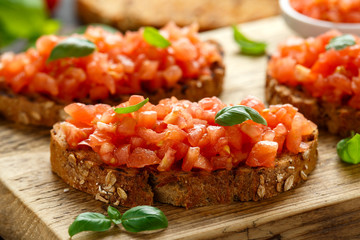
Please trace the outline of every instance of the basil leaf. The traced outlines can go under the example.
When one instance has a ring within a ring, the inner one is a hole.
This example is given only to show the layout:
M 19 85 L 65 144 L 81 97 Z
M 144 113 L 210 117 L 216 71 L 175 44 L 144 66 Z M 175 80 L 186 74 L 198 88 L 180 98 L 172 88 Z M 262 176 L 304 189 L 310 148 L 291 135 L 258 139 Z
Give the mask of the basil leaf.
M 236 105 L 234 106 L 229 106 L 222 109 L 216 114 L 215 119 L 215 123 L 216 123 L 223 126 L 231 126 L 242 123 L 243 122 L 247 120 L 252 120 L 255 122 L 265 125 L 267 125 L 267 123 L 265 119 L 255 110 L 249 107 L 241 105 Z
M 135 105 L 130 106 L 121 108 L 115 108 L 114 111 L 119 114 L 123 114 L 130 113 L 134 112 L 138 110 L 146 104 L 149 100 L 149 98 L 146 98 L 146 99 L 139 103 Z
M 74 236 L 74 235 L 83 231 L 104 231 L 108 230 L 111 226 L 111 220 L 106 218 L 103 214 L 90 212 L 85 212 L 87 213 L 82 213 L 76 217 L 75 221 L 71 224 L 68 230 L 70 237 Z
M 356 134 L 351 137 L 343 139 L 337 143 L 337 152 L 339 157 L 345 162 L 352 164 L 356 164 L 360 163 L 360 134 Z
M 146 42 L 151 45 L 157 47 L 161 48 L 165 48 L 171 45 L 171 43 L 160 34 L 158 30 L 152 27 L 145 27 L 144 29 L 143 36 Z
M 51 52 L 49 59 L 48 57 L 48 62 L 59 59 L 63 58 L 72 57 L 83 57 L 89 55 L 93 52 L 94 52 L 96 48 L 95 44 L 88 40 L 74 37 L 70 37 L 60 42 L 55 46 Z
M 162 211 L 157 208 L 150 206 L 138 206 L 133 208 L 132 208 L 125 212 L 122 217 L 122 224 L 125 229 L 130 232 L 136 232 L 166 228 L 168 225 L 168 221 L 166 217 Z
M 240 46 L 240 50 L 242 54 L 251 55 L 262 55 L 266 53 L 266 50 L 267 44 L 263 42 L 259 42 L 253 41 L 244 36 L 237 28 L 234 24 L 233 29 L 234 39 L 238 44 Z
M 114 28 L 109 25 L 96 23 L 97 24 L 91 24 L 84 26 L 82 26 L 76 29 L 73 33 L 84 34 L 86 30 L 88 27 L 89 26 L 100 27 L 104 30 L 110 33 L 114 33 L 118 32 L 118 30 Z
M 340 36 L 332 38 L 326 46 L 326 50 L 334 49 L 336 50 L 340 50 L 345 48 L 356 44 L 355 38 L 350 34 L 345 34 Z
M 347 152 L 351 159 L 353 164 L 357 164 L 360 163 L 360 135 L 358 134 L 357 134 L 351 138 L 347 143 Z
M 114 222 L 116 224 L 121 224 L 121 213 L 115 208 L 109 205 L 107 210 L 108 214 L 108 216 L 112 222 Z

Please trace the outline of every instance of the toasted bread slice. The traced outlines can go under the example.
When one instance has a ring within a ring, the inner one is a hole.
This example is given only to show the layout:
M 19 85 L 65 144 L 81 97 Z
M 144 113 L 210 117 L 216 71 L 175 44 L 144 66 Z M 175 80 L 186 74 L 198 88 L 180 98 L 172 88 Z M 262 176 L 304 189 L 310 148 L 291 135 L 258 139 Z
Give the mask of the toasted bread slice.
M 0 78 L 0 115 L 2 115 L 6 118 L 17 123 L 50 127 L 59 121 L 65 120 L 66 115 L 63 109 L 70 102 L 64 102 L 56 99 L 50 98 L 40 95 L 22 95 L 14 93 Z M 162 99 L 174 96 L 179 99 L 187 99 L 191 101 L 197 101 L 205 97 L 218 96 L 221 94 L 223 87 L 223 82 L 225 71 L 225 67 L 222 62 L 217 62 L 211 66 L 212 75 L 208 76 L 204 75 L 197 79 L 191 79 L 184 82 L 180 82 L 170 89 L 159 88 L 156 92 L 139 92 L 138 94 L 150 98 L 153 103 L 157 103 Z M 126 101 L 132 94 L 124 95 L 119 95 L 115 98 L 102 101 L 104 103 L 115 106 L 122 102 Z M 97 104 L 87 99 L 81 99 L 81 102 L 91 104 Z
M 77 150 L 70 150 L 58 123 L 51 132 L 51 162 L 52 170 L 71 186 L 75 188 L 93 195 L 98 200 L 115 205 L 132 206 L 144 204 L 152 204 L 153 200 L 174 205 L 189 208 L 218 204 L 230 203 L 234 201 L 255 201 L 274 196 L 284 191 L 288 191 L 307 179 L 307 175 L 314 169 L 317 159 L 317 130 L 303 141 L 309 144 L 309 149 L 302 153 L 296 154 L 284 153 L 275 160 L 275 167 L 271 168 L 260 167 L 254 168 L 242 166 L 232 170 L 219 170 L 211 172 L 200 171 L 196 172 L 170 171 L 160 172 L 152 168 L 130 169 L 125 167 L 113 168 L 102 163 L 98 155 L 89 148 Z
M 161 27 L 170 21 L 174 21 L 177 25 L 184 26 L 190 24 L 195 21 L 199 23 L 200 30 L 206 30 L 226 26 L 233 24 L 271 16 L 278 14 L 280 13 L 277 0 L 222 0 L 220 4 L 217 0 L 199 0 L 195 1 L 189 0 L 174 0 L 170 2 L 166 0 L 155 0 L 149 1 L 135 0 L 131 1 L 121 0 L 103 0 L 100 5 L 97 0 L 77 0 L 77 8 L 79 17 L 86 23 L 104 23 L 113 25 L 123 31 L 130 29 L 136 29 L 140 27 L 149 25 L 157 27 Z
M 315 98 L 300 89 L 281 84 L 270 76 L 267 76 L 265 92 L 267 102 L 270 104 L 281 104 L 290 103 L 299 109 L 299 112 L 303 113 L 305 117 L 314 122 L 320 127 L 326 128 L 330 132 L 345 137 L 349 135 L 351 131 L 360 132 L 360 110 L 355 109 L 348 106 L 341 106 L 333 103 L 325 102 L 320 99 Z

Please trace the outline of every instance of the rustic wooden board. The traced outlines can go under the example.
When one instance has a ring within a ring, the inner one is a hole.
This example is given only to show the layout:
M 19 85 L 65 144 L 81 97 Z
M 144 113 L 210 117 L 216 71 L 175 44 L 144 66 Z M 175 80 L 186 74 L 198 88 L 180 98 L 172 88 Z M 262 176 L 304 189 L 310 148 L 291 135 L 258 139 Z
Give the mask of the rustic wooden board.
M 277 197 L 259 202 L 251 202 L 205 207 L 190 210 L 161 204 L 155 205 L 165 212 L 169 220 L 169 229 L 148 235 L 140 234 L 130 234 L 116 228 L 104 233 L 82 233 L 73 237 L 76 239 L 201 239 L 360 239 L 360 177 L 360 166 L 353 166 L 340 162 L 336 154 L 336 137 L 321 131 L 319 149 L 319 161 L 315 170 L 307 182 L 295 189 L 284 193 Z M 49 129 L 44 129 L 16 126 L 0 119 L 0 235 L 7 239 L 68 239 L 67 228 L 78 214 L 87 211 L 104 212 L 107 206 L 88 195 L 71 188 L 67 193 L 63 190 L 69 187 L 50 171 L 49 154 Z M 202 34 L 205 39 L 212 38 L 222 43 L 225 48 L 227 72 L 225 90 L 221 98 L 226 102 L 236 103 L 249 93 L 263 98 L 266 57 L 246 57 L 238 55 L 238 49 L 232 38 L 231 29 L 227 28 Z M 270 53 L 282 39 L 294 34 L 286 28 L 280 16 L 242 25 L 241 29 L 252 37 L 265 40 L 270 43 Z

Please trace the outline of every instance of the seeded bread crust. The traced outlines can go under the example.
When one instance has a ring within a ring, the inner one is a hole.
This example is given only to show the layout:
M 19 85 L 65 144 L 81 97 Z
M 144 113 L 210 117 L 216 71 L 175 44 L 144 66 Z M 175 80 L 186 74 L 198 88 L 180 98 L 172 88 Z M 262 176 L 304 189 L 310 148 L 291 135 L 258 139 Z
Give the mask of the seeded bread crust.
M 321 128 L 326 128 L 330 133 L 337 134 L 343 137 L 348 137 L 351 131 L 360 132 L 360 110 L 357 110 L 348 106 L 341 106 L 318 99 L 311 96 L 300 89 L 298 89 L 281 84 L 270 76 L 267 76 L 265 92 L 266 99 L 269 104 L 281 104 L 290 103 L 299 109 L 299 112 L 303 113 L 305 117 L 314 122 Z
M 295 154 L 285 153 L 276 159 L 275 168 L 263 168 L 239 167 L 233 170 L 219 170 L 211 172 L 200 171 L 196 172 L 169 171 L 160 172 L 153 168 L 147 168 L 139 170 L 126 168 L 113 168 L 101 163 L 99 156 L 90 149 L 76 150 L 71 150 L 66 142 L 58 124 L 56 124 L 51 132 L 51 142 L 50 149 L 52 170 L 71 186 L 75 188 L 93 195 L 96 199 L 113 205 L 132 206 L 144 204 L 151 204 L 156 201 L 184 207 L 188 209 L 203 206 L 230 203 L 236 201 L 256 201 L 275 196 L 280 193 L 291 189 L 307 179 L 308 174 L 315 168 L 317 157 L 317 150 L 318 132 L 316 131 L 305 140 L 309 144 L 309 149 L 303 153 Z
M 7 119 L 19 123 L 29 125 L 47 126 L 50 127 L 54 124 L 59 121 L 65 120 L 67 116 L 63 110 L 63 108 L 71 102 L 62 102 L 56 99 L 52 99 L 39 95 L 27 95 L 27 96 L 14 93 L 5 83 L 0 77 L 0 115 L 3 115 Z M 156 104 L 162 99 L 174 96 L 179 99 L 187 99 L 191 101 L 197 101 L 205 97 L 219 96 L 221 94 L 223 87 L 223 81 L 225 73 L 225 65 L 221 62 L 215 62 L 211 68 L 212 72 L 211 76 L 202 76 L 198 79 L 194 79 L 188 80 L 184 83 L 180 82 L 171 89 L 166 89 L 160 88 L 153 92 L 144 92 L 146 91 L 136 93 L 145 97 L 149 97 L 151 102 Z M 127 95 L 120 95 L 115 98 L 102 101 L 102 102 L 113 106 L 125 101 L 127 101 L 132 94 Z M 99 102 L 90 101 L 89 99 L 82 99 L 78 101 L 88 104 L 95 104 Z M 219 45 L 219 51 L 222 52 L 222 51 Z

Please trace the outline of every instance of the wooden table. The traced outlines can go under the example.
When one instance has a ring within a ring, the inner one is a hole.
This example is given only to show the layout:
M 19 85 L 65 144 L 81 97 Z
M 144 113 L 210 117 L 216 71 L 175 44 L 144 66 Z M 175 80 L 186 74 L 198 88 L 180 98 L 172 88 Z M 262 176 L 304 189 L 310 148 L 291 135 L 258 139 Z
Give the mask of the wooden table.
M 116 227 L 107 232 L 101 233 L 86 232 L 77 235 L 72 239 L 215 239 L 360 239 L 360 167 L 346 164 L 339 161 L 335 149 L 338 138 L 321 131 L 319 147 L 319 159 L 316 169 L 309 177 L 308 181 L 295 189 L 281 194 L 277 197 L 259 202 L 248 202 L 198 208 L 191 210 L 160 204 L 156 204 L 168 217 L 169 227 L 164 231 L 148 235 L 126 233 Z M 49 130 L 17 126 L 0 120 L 0 235 L 7 239 L 68 239 L 67 228 L 78 214 L 87 211 L 104 212 L 107 206 L 88 195 L 71 188 L 68 192 L 63 191 L 69 187 L 50 171 L 49 156 Z M 264 99 L 264 84 L 266 57 L 248 57 L 239 55 L 237 46 L 232 38 L 232 32 L 230 27 L 202 34 L 203 39 L 214 38 L 224 46 L 226 56 L 225 60 L 227 69 L 225 89 L 221 99 L 228 103 L 238 103 L 245 95 L 252 94 Z M 251 37 L 269 42 L 269 53 L 273 50 L 280 41 L 293 34 L 285 25 L 281 17 L 275 17 L 241 25 L 241 30 Z

